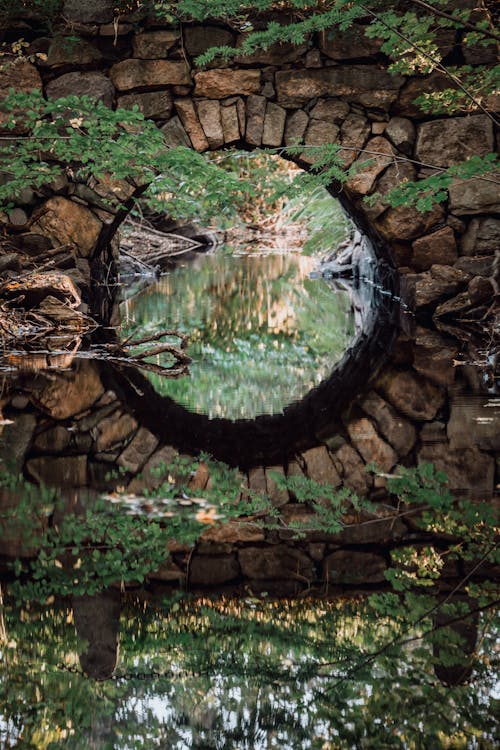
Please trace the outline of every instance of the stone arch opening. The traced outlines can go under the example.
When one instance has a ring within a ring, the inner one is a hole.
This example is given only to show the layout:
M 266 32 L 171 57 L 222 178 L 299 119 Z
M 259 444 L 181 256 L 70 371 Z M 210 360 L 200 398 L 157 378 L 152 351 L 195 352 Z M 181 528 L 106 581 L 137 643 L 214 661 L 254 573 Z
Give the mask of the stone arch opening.
M 477 179 L 451 185 L 447 202 L 424 214 L 408 207 L 366 206 L 362 197 L 375 191 L 384 193 L 400 179 L 426 176 L 422 163 L 446 166 L 467 155 L 483 155 L 494 147 L 493 123 L 483 114 L 446 117 L 427 116 L 415 106 L 414 99 L 426 90 L 444 85 L 440 75 L 405 77 L 389 75 L 386 58 L 355 29 L 348 41 L 340 34 L 313 37 L 308 47 L 279 47 L 206 70 L 196 68 L 194 61 L 198 53 L 229 35 L 237 45 L 237 35 L 222 24 L 184 26 L 181 46 L 179 31 L 165 24 L 149 25 L 144 18 L 122 18 L 117 32 L 104 17 L 94 20 L 82 9 L 72 10 L 79 41 L 67 47 L 63 33 L 56 38 L 41 37 L 34 26 L 25 32 L 32 47 L 48 57 L 26 61 L 0 73 L 2 92 L 12 85 L 22 90 L 38 89 L 50 98 L 70 93 L 88 93 L 114 106 L 137 106 L 164 131 L 167 142 L 184 144 L 201 151 L 227 145 L 282 147 L 298 136 L 307 147 L 326 142 L 339 143 L 347 160 L 357 161 L 362 169 L 345 184 L 339 198 L 364 232 L 373 239 L 377 252 L 391 263 L 413 294 L 420 331 L 417 341 L 402 341 L 380 375 L 373 393 L 390 405 L 391 429 L 384 425 L 383 404 L 373 399 L 351 418 L 348 408 L 354 396 L 339 397 L 338 411 L 344 403 L 347 412 L 339 415 L 343 429 L 343 470 L 347 476 L 349 463 L 366 462 L 370 450 L 382 440 L 408 461 L 425 454 L 427 423 L 446 421 L 450 413 L 448 402 L 456 374 L 449 362 L 458 350 L 430 321 L 436 316 L 452 316 L 467 296 L 484 294 L 490 278 L 495 245 L 498 241 L 500 204 L 493 185 Z M 77 275 L 83 288 L 113 259 L 112 238 L 127 210 L 105 211 L 101 200 L 115 196 L 121 187 L 128 192 L 119 198 L 124 205 L 143 188 L 115 182 L 84 184 L 72 179 L 23 197 L 2 223 L 22 234 L 23 227 L 46 238 L 51 247 L 68 243 L 75 250 Z M 399 422 L 412 421 L 416 432 L 408 442 L 410 454 L 401 449 L 393 429 L 399 415 Z M 482 447 L 473 447 L 471 457 L 488 464 L 488 483 L 493 471 Z M 457 453 L 445 433 L 446 462 Z M 436 351 L 450 353 L 446 364 L 435 365 Z M 325 440 L 325 434 L 318 428 L 307 445 Z M 353 371 L 368 387 L 358 362 L 353 360 Z M 123 384 L 123 393 L 132 405 L 135 398 Z

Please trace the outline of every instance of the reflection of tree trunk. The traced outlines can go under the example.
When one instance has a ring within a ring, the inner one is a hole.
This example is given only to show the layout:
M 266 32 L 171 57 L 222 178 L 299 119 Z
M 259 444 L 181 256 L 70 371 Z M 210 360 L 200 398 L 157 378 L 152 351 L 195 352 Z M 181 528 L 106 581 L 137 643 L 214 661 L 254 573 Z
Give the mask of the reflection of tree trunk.
M 455 621 L 456 615 L 448 614 L 438 610 L 433 616 L 433 627 L 439 629 L 441 639 L 449 635 L 449 643 L 445 645 L 433 644 L 433 654 L 435 659 L 434 670 L 436 677 L 443 683 L 449 686 L 461 685 L 469 679 L 472 673 L 472 660 L 477 640 L 479 616 L 477 612 Z M 473 601 L 465 597 L 454 597 L 451 603 L 464 604 L 470 609 L 473 605 Z M 454 643 L 458 635 L 460 643 Z
M 120 593 L 113 588 L 93 595 L 73 596 L 73 610 L 75 626 L 78 636 L 87 642 L 86 648 L 80 655 L 80 663 L 84 672 L 90 677 L 99 680 L 103 680 L 111 677 L 116 667 L 118 655 L 118 640 L 120 605 Z

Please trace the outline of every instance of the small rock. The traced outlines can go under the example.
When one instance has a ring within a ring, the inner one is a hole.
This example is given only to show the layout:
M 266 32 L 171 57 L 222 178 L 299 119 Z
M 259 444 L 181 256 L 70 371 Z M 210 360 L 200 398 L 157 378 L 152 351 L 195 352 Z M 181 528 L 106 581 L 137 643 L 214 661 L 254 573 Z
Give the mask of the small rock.
M 168 119 L 171 114 L 173 104 L 171 94 L 167 91 L 156 91 L 152 92 L 138 92 L 122 96 L 117 99 L 117 108 L 131 109 L 136 105 L 146 118 L 163 119 Z
M 449 210 L 458 215 L 500 213 L 500 188 L 495 184 L 476 178 L 472 178 L 467 180 L 456 180 L 449 188 Z
M 307 113 L 303 110 L 300 109 L 288 115 L 285 128 L 284 140 L 286 145 L 296 145 L 303 142 L 304 135 L 306 131 L 309 119 Z
M 489 256 L 473 256 L 475 257 L 462 256 L 455 262 L 454 267 L 459 270 L 469 275 L 486 277 L 487 278 L 492 276 L 494 261 L 493 256 L 487 255 Z
M 477 305 L 482 303 L 492 301 L 494 294 L 494 289 L 490 280 L 481 276 L 476 276 L 469 282 L 468 291 L 468 295 L 472 305 Z
M 366 145 L 367 154 L 362 154 L 354 164 L 356 171 L 354 175 L 348 179 L 347 184 L 349 191 L 355 195 L 366 195 L 371 191 L 377 177 L 392 161 L 394 152 L 390 143 L 384 137 L 378 136 L 368 141 Z M 376 154 L 386 154 L 386 156 L 378 155 L 373 155 Z
M 102 224 L 89 209 L 75 202 L 61 196 L 51 198 L 39 209 L 38 216 L 32 225 L 33 229 L 46 236 L 56 245 L 62 245 L 69 244 L 75 246 L 82 257 L 89 257 L 95 251 L 102 228 Z
M 163 132 L 166 144 L 171 147 L 180 146 L 191 148 L 191 142 L 178 116 L 173 116 L 161 129 Z
M 479 451 L 477 447 L 468 445 L 455 451 L 447 441 L 443 443 L 423 446 L 418 457 L 420 462 L 432 463 L 436 470 L 443 472 L 448 476 L 448 488 L 453 491 L 467 491 L 474 496 L 482 499 L 492 497 L 494 482 L 494 457 Z
M 476 115 L 465 117 L 451 117 L 426 122 L 418 126 L 418 132 L 415 153 L 417 159 L 430 165 L 437 165 L 441 167 L 448 167 L 472 156 L 484 156 L 492 151 L 494 147 L 493 126 L 489 118 L 485 115 Z
M 0 255 L 0 274 L 6 271 L 10 270 L 19 272 L 21 268 L 20 255 L 16 253 L 8 253 L 4 255 Z
M 473 218 L 470 222 L 462 238 L 461 245 L 461 254 L 469 256 L 480 255 L 493 255 L 498 247 L 500 247 L 500 220 L 492 217 L 486 217 L 484 218 Z
M 95 363 L 80 360 L 74 371 L 53 373 L 51 380 L 47 380 L 45 385 L 36 394 L 36 400 L 41 408 L 54 419 L 63 420 L 78 414 L 91 407 L 104 392 L 104 388 Z
M 64 18 L 71 22 L 90 23 L 105 23 L 112 22 L 114 16 L 115 0 L 85 0 L 85 3 L 80 0 L 64 0 L 63 13 Z
M 341 479 L 335 467 L 329 452 L 325 446 L 320 446 L 304 452 L 302 456 L 307 468 L 307 476 L 311 479 L 319 483 L 329 485 L 333 487 L 338 487 L 341 483 Z
M 133 39 L 133 57 L 144 59 L 155 59 L 168 57 L 169 50 L 176 44 L 179 39 L 179 32 L 171 30 L 157 30 L 143 32 L 136 34 Z
M 201 55 L 209 49 L 213 47 L 227 46 L 232 47 L 234 44 L 234 34 L 228 30 L 216 26 L 204 25 L 202 26 L 185 26 L 183 29 L 183 42 L 186 52 L 192 57 L 197 57 Z
M 97 452 L 107 451 L 127 440 L 138 427 L 137 421 L 129 414 L 117 410 L 97 424 L 95 442 L 96 440 L 95 448 Z
M 389 120 L 384 132 L 397 149 L 410 156 L 413 151 L 413 145 L 415 141 L 416 132 L 415 127 L 411 120 L 401 117 L 394 117 Z
M 274 478 L 270 475 L 273 473 L 277 474 L 283 477 L 285 476 L 283 466 L 273 466 L 265 468 L 265 474 L 268 496 L 271 502 L 274 507 L 280 507 L 289 502 L 288 490 L 279 489 Z
M 449 386 L 454 382 L 455 374 L 455 368 L 453 362 L 458 353 L 458 347 L 451 341 L 443 337 L 437 332 L 422 328 L 417 328 L 415 340 L 413 367 L 419 372 L 433 382 L 441 386 Z
M 272 102 L 267 102 L 266 111 L 264 121 L 262 140 L 262 145 L 277 147 L 281 145 L 283 138 L 286 116 L 287 111 Z
M 192 144 L 196 151 L 202 152 L 208 149 L 209 144 L 197 114 L 192 100 L 188 97 L 180 99 L 176 99 L 175 103 L 175 107 L 181 122 L 185 130 L 188 134 Z
M 189 68 L 185 62 L 162 60 L 148 60 L 128 59 L 116 63 L 110 70 L 110 78 L 117 90 L 122 91 L 133 89 L 145 88 L 151 86 L 186 85 L 191 84 L 191 77 Z
M 349 113 L 349 105 L 340 99 L 334 98 L 329 98 L 325 99 L 320 99 L 312 109 L 309 114 L 312 119 L 326 120 L 339 125 L 343 122 Z
M 342 478 L 342 485 L 347 487 L 361 497 L 366 497 L 370 484 L 370 478 L 368 474 L 364 463 L 355 449 L 350 445 L 346 443 L 333 454 L 333 459 L 335 467 Z
M 26 464 L 26 470 L 38 483 L 42 483 L 48 486 L 64 488 L 74 488 L 87 486 L 87 455 L 79 455 L 77 456 L 66 456 L 62 457 L 50 456 L 42 456 L 28 460 Z
M 224 135 L 221 117 L 221 107 L 219 102 L 214 100 L 200 100 L 197 105 L 199 119 L 209 145 L 210 149 L 219 149 L 224 143 Z
M 102 101 L 107 107 L 112 107 L 115 93 L 112 82 L 104 74 L 97 72 L 70 72 L 59 77 L 49 82 L 46 87 L 47 98 L 51 99 L 55 99 L 72 95 L 79 96 L 88 96 L 98 101 Z
M 368 27 L 358 24 L 354 24 L 344 32 L 335 27 L 321 32 L 319 36 L 319 47 L 322 53 L 335 60 L 349 60 L 359 58 L 364 58 L 377 55 L 380 51 L 381 44 L 381 40 L 369 38 L 364 34 Z
M 248 144 L 256 146 L 260 146 L 262 142 L 262 138 L 267 100 L 263 96 L 252 95 L 247 98 L 246 113 L 247 120 L 246 123 L 246 132 L 245 136 Z

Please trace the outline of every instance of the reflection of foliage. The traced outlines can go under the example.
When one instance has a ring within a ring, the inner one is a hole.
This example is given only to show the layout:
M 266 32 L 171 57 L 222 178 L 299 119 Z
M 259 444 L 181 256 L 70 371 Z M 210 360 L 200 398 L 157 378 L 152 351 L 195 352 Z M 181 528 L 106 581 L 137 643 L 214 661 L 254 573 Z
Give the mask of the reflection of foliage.
M 322 601 L 202 600 L 129 601 L 121 617 L 121 662 L 115 679 L 100 683 L 87 680 L 78 669 L 76 655 L 82 646 L 75 637 L 70 608 L 59 603 L 46 609 L 18 607 L 7 597 L 5 611 L 10 643 L 7 649 L 9 677 L 0 674 L 0 699 L 10 738 L 3 735 L 4 747 L 83 749 L 93 745 L 116 750 L 154 746 L 232 748 L 236 747 L 325 748 L 378 747 L 413 750 L 435 747 L 473 747 L 473 736 L 485 750 L 494 747 L 494 675 L 488 672 L 488 662 L 496 634 L 494 622 L 486 609 L 479 624 L 482 640 L 473 657 L 474 677 L 471 685 L 445 689 L 433 675 L 433 643 L 449 636 L 449 629 L 433 629 L 432 617 L 424 614 L 437 604 L 434 596 L 377 594 L 365 599 Z M 466 607 L 460 603 L 447 603 L 447 615 L 463 617 L 477 605 L 473 601 Z
M 314 263 L 298 255 L 253 256 L 229 256 L 218 254 L 197 259 L 194 265 L 177 269 L 172 277 L 168 277 L 127 304 L 127 311 L 142 334 L 167 323 L 190 335 L 189 353 L 193 360 L 190 370 L 192 377 L 173 381 L 151 378 L 157 390 L 196 410 L 215 416 L 234 418 L 265 412 L 278 412 L 291 401 L 303 395 L 328 375 L 332 366 L 341 356 L 353 332 L 348 296 L 334 295 L 324 282 L 308 280 L 305 276 Z M 128 336 L 132 327 L 129 321 L 121 335 Z

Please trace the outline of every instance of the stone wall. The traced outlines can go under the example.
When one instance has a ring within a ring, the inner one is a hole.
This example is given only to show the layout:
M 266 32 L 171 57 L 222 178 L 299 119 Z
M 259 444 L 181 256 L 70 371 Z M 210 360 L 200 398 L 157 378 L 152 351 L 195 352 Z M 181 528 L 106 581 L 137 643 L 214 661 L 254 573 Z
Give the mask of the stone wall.
M 487 313 L 494 296 L 493 262 L 500 238 L 500 198 L 496 184 L 476 179 L 452 185 L 448 200 L 423 215 L 412 208 L 367 207 L 362 198 L 374 191 L 385 192 L 401 179 L 427 176 L 434 168 L 451 165 L 468 155 L 483 155 L 496 147 L 493 123 L 485 113 L 433 118 L 420 113 L 412 101 L 420 94 L 445 85 L 439 74 L 409 78 L 389 75 L 377 44 L 360 37 L 357 31 L 311 38 L 308 48 L 283 45 L 201 70 L 194 58 L 213 44 L 241 44 L 241 37 L 228 27 L 212 25 L 170 28 L 141 17 L 122 18 L 117 26 L 112 23 L 112 3 L 88 4 L 66 2 L 67 24 L 56 37 L 38 36 L 35 29 L 23 28 L 30 55 L 45 54 L 0 71 L 0 89 L 42 90 L 48 97 L 87 92 L 111 106 L 138 107 L 162 129 L 169 145 L 183 144 L 202 151 L 233 145 L 250 149 L 262 145 L 276 148 L 299 142 L 309 146 L 330 142 L 341 144 L 346 166 L 358 160 L 362 166 L 341 192 L 344 204 L 391 258 L 404 282 L 415 313 L 380 373 L 365 372 L 363 388 L 342 406 L 341 418 L 331 431 L 313 435 L 313 444 L 281 458 L 277 471 L 301 473 L 336 486 L 345 486 L 385 504 L 385 477 L 366 474 L 366 464 L 375 461 L 385 473 L 401 462 L 410 466 L 427 459 L 449 475 L 451 488 L 489 498 L 500 481 L 498 462 L 500 447 L 494 419 L 498 405 L 483 419 L 489 396 L 477 397 L 477 376 L 471 368 L 455 366 L 461 346 L 454 321 L 474 310 Z M 20 397 L 31 415 L 35 407 L 46 415 L 46 422 L 34 420 L 20 449 L 22 466 L 29 477 L 64 485 L 101 487 L 101 479 L 113 463 L 125 468 L 133 490 L 136 475 L 176 448 L 124 383 L 105 396 L 111 385 L 96 372 L 79 366 L 72 375 L 65 373 L 20 386 Z M 82 288 L 90 284 L 91 265 L 101 259 L 124 215 L 109 203 L 132 199 L 136 187 L 125 182 L 93 180 L 87 185 L 64 178 L 44 191 L 27 190 L 13 210 L 1 217 L 4 227 L 20 236 L 45 236 L 53 246 L 69 246 L 74 260 L 65 270 Z M 266 489 L 287 514 L 296 512 L 292 498 L 275 495 L 269 465 L 264 461 L 246 468 L 246 480 L 252 489 Z M 224 538 L 202 554 L 229 554 L 228 580 L 236 580 L 253 560 L 251 552 L 228 552 Z M 338 554 L 338 542 L 329 540 L 321 553 L 309 547 L 294 565 L 317 569 L 330 554 Z M 5 415 L 19 421 L 18 395 L 4 398 Z M 270 543 L 280 552 L 282 540 L 258 538 L 259 545 Z M 72 458 L 63 472 L 58 453 Z M 310 158 L 306 147 L 298 162 L 306 167 Z M 79 36 L 69 46 L 64 36 Z M 58 406 L 62 387 L 65 398 Z

